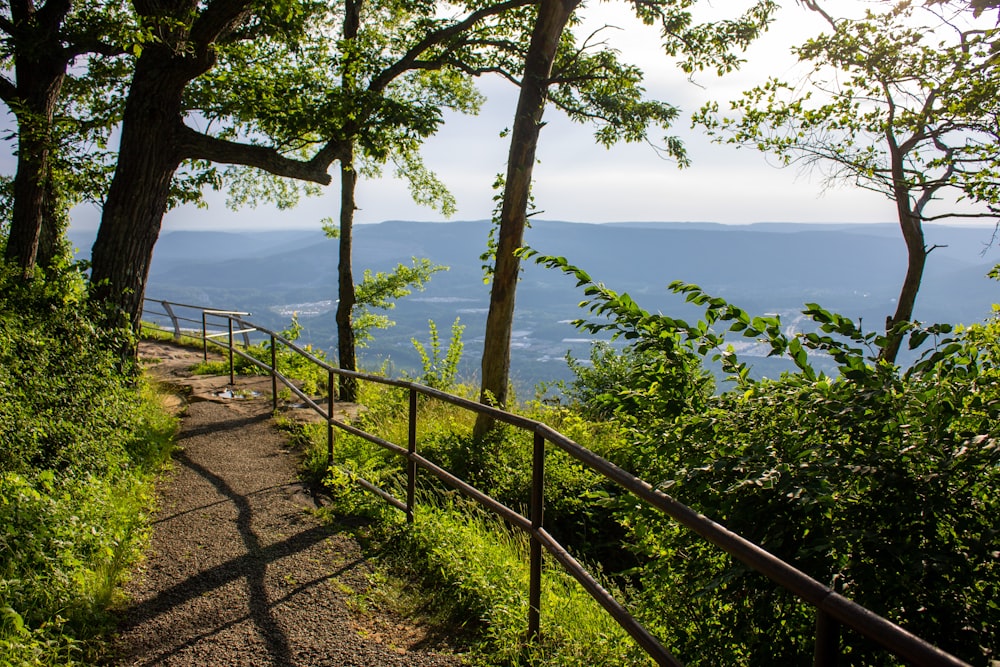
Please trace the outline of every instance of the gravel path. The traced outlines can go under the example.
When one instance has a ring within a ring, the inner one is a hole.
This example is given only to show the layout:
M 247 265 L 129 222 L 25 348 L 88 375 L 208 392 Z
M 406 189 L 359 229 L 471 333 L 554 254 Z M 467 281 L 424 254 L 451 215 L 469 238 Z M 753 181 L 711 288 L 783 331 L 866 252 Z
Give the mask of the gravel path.
M 113 665 L 137 665 L 424 666 L 462 664 L 439 638 L 427 629 L 377 610 L 351 611 L 350 598 L 368 589 L 371 569 L 353 535 L 319 523 L 308 510 L 317 506 L 309 489 L 296 480 L 297 462 L 283 435 L 271 425 L 269 397 L 252 400 L 196 400 L 185 408 L 173 466 L 158 487 L 159 500 L 150 552 L 126 589 L 131 603 L 120 612 L 119 632 L 112 646 Z M 144 354 L 170 358 L 157 369 L 159 375 L 172 374 L 172 383 L 181 384 L 184 351 L 173 351 L 162 345 L 155 352 L 146 347 Z

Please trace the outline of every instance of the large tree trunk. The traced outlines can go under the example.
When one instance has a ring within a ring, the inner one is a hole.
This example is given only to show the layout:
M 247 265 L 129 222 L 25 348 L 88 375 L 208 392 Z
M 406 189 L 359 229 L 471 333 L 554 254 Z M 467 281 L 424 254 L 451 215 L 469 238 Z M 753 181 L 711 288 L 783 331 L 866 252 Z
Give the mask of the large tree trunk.
M 487 319 L 481 368 L 482 380 L 480 402 L 503 407 L 507 402 L 510 361 L 510 340 L 520 262 L 514 252 L 522 246 L 536 149 L 547 95 L 548 81 L 560 38 L 572 13 L 579 4 L 579 0 L 542 0 L 525 61 L 525 68 L 511 138 L 492 284 L 490 306 Z M 493 427 L 493 420 L 480 414 L 473 431 L 476 437 L 483 437 Z
M 353 326 L 352 316 L 356 301 L 355 285 L 353 276 L 352 255 L 353 220 L 356 207 L 355 195 L 357 176 L 353 163 L 353 146 L 345 149 L 346 158 L 341 159 L 341 196 L 338 283 L 338 305 L 336 313 L 336 319 L 338 338 L 338 356 L 340 368 L 353 371 L 357 370 L 355 333 Z M 355 379 L 347 376 L 340 376 L 339 387 L 341 400 L 352 402 L 357 401 L 357 383 Z
M 13 184 L 12 218 L 5 255 L 7 261 L 19 267 L 24 278 L 29 280 L 34 273 L 47 196 L 50 191 L 46 183 L 53 146 L 52 121 L 68 63 L 57 31 L 69 9 L 69 1 L 48 2 L 46 7 L 38 12 L 28 3 L 11 3 L 11 12 L 17 35 L 14 39 L 16 87 L 5 89 L 3 97 L 14 112 L 18 123 L 18 162 Z
M 53 177 L 51 170 L 47 178 L 45 198 L 43 204 L 42 223 L 40 228 L 36 264 L 43 269 L 48 269 L 59 261 L 70 258 L 71 254 L 66 237 L 66 232 L 69 221 L 66 203 L 59 201 L 59 197 L 55 191 Z
M 215 66 L 215 41 L 247 20 L 254 5 L 250 0 L 216 0 L 206 5 L 187 31 L 183 27 L 200 4 L 193 0 L 175 0 L 171 2 L 135 3 L 153 24 L 161 23 L 165 41 L 147 45 L 137 62 L 123 117 L 118 161 L 92 254 L 91 296 L 106 307 L 106 323 L 138 327 L 146 282 L 154 248 L 168 203 L 173 175 L 183 160 L 201 160 L 257 167 L 277 175 L 328 184 L 327 166 L 337 157 L 329 145 L 309 161 L 291 160 L 272 148 L 227 141 L 191 130 L 184 123 L 183 92 L 187 84 Z M 122 356 L 134 356 L 135 348 L 124 343 Z M 171 13 L 177 21 L 161 19 Z
M 147 277 L 153 250 L 168 203 L 171 180 L 182 159 L 179 149 L 179 137 L 182 124 L 182 90 L 193 76 L 177 66 L 166 46 L 149 45 L 137 62 L 124 114 L 117 167 L 105 202 L 101 224 L 92 251 L 92 295 L 115 311 L 106 313 L 109 324 L 138 327 Z

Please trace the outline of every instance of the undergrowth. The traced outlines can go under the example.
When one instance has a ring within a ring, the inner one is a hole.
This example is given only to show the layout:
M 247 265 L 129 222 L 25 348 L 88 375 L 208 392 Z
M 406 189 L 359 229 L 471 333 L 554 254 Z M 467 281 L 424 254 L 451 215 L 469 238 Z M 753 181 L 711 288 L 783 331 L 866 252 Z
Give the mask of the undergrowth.
M 117 332 L 102 332 L 90 322 L 78 277 L 24 285 L 3 269 L 0 288 L 0 426 L 4 447 L 0 453 L 0 665 L 70 665 L 95 663 L 101 652 L 100 634 L 108 628 L 107 608 L 115 603 L 119 584 L 148 538 L 148 517 L 152 504 L 152 474 L 167 460 L 177 422 L 162 410 L 155 390 L 133 376 L 110 350 Z
M 546 562 L 543 583 L 541 641 L 527 645 L 528 592 L 527 537 L 462 501 L 427 473 L 422 471 L 414 523 L 405 524 L 402 514 L 356 484 L 358 476 L 405 499 L 404 459 L 360 437 L 337 432 L 332 467 L 327 464 L 325 425 L 306 425 L 297 428 L 299 443 L 303 445 L 306 476 L 322 480 L 333 499 L 328 511 L 338 517 L 367 518 L 365 535 L 379 544 L 386 579 L 402 579 L 417 585 L 420 609 L 433 608 L 449 623 L 462 625 L 473 636 L 470 660 L 479 665 L 642 665 L 646 659 L 622 629 L 558 564 Z M 420 397 L 418 403 L 417 452 L 525 514 L 530 491 L 532 435 L 504 429 L 486 446 L 475 446 L 470 439 L 475 414 L 452 405 Z M 546 525 L 579 552 L 601 553 L 600 535 L 607 532 L 609 516 L 600 501 L 609 495 L 596 476 L 558 451 L 548 452 Z M 408 435 L 408 398 L 406 390 L 372 383 L 361 383 L 359 401 L 366 408 L 355 425 L 386 440 L 405 446 Z M 566 410 L 532 403 L 523 410 L 534 417 L 542 417 L 578 441 L 604 452 L 625 446 L 613 423 L 591 423 Z M 450 392 L 472 396 L 473 388 L 452 385 Z M 613 589 L 616 583 L 608 578 L 606 586 Z
M 390 565 L 397 574 L 417 579 L 436 605 L 449 611 L 451 618 L 477 628 L 479 643 L 473 648 L 473 663 L 483 665 L 531 665 L 535 666 L 636 665 L 650 664 L 623 629 L 557 564 L 546 559 L 542 572 L 541 623 L 539 641 L 529 644 L 525 642 L 529 602 L 528 536 L 462 501 L 425 495 L 417 508 L 413 524 L 397 531 L 391 539 Z

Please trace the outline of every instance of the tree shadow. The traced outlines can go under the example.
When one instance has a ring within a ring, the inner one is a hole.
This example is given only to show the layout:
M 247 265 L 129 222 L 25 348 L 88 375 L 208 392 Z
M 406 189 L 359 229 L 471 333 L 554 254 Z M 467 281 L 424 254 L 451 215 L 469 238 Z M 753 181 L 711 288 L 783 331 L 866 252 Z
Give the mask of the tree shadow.
M 265 644 L 271 663 L 275 665 L 290 665 L 293 661 L 289 640 L 272 612 L 272 608 L 298 593 L 352 568 L 364 561 L 362 557 L 327 575 L 298 587 L 279 600 L 269 601 L 265 581 L 268 565 L 314 546 L 338 532 L 330 527 L 322 525 L 311 527 L 274 544 L 263 546 L 252 525 L 253 514 L 249 498 L 267 489 L 260 489 L 245 495 L 235 491 L 225 479 L 189 458 L 185 452 L 179 450 L 174 457 L 176 463 L 189 469 L 209 482 L 225 499 L 237 509 L 236 527 L 245 548 L 244 554 L 196 574 L 160 592 L 154 597 L 122 610 L 119 631 L 127 631 L 155 618 L 176 607 L 240 579 L 245 579 L 247 586 L 247 613 L 189 639 L 143 664 L 154 664 L 202 640 L 249 619 L 253 622 Z M 199 430 L 202 435 L 260 420 L 255 418 L 233 420 Z M 216 506 L 218 502 L 205 507 Z

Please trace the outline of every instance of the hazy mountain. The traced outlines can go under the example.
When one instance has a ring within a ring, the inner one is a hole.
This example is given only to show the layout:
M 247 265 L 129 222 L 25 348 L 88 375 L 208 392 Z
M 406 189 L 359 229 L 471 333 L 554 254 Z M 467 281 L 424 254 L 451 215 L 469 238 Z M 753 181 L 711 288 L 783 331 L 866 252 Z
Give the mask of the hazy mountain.
M 563 256 L 612 289 L 630 294 L 645 309 L 694 318 L 699 313 L 665 289 L 672 280 L 691 282 L 755 314 L 778 313 L 793 327 L 804 302 L 816 302 L 877 328 L 891 311 L 905 268 L 905 250 L 895 225 L 808 224 L 768 223 L 740 226 L 705 223 L 620 223 L 599 225 L 537 220 L 526 234 L 526 243 L 543 253 Z M 198 305 L 251 310 L 264 326 L 282 328 L 296 311 L 311 343 L 324 348 L 335 348 L 336 243 L 320 231 L 172 232 L 163 235 L 157 245 L 146 295 Z M 452 268 L 434 276 L 426 291 L 403 299 L 390 315 L 398 326 L 378 334 L 375 343 L 361 354 L 365 365 L 376 366 L 387 357 L 398 369 L 415 369 L 418 363 L 410 338 L 427 339 L 427 319 L 434 319 L 444 336 L 456 316 L 466 325 L 466 374 L 476 373 L 489 294 L 479 261 L 489 230 L 489 222 L 425 223 L 390 221 L 375 225 L 359 225 L 355 231 L 355 270 L 359 281 L 363 270 L 384 271 L 421 256 Z M 522 385 L 566 376 L 563 358 L 568 349 L 585 358 L 589 344 L 567 321 L 586 315 L 576 306 L 583 296 L 569 277 L 531 265 L 526 266 L 519 289 L 512 366 Z M 993 230 L 936 225 L 927 229 L 927 243 L 934 246 L 914 316 L 923 321 L 974 322 L 989 316 L 991 303 L 1000 300 L 1000 288 L 984 275 L 999 259 L 995 247 L 983 252 Z M 753 359 L 759 371 L 778 372 L 770 360 Z

